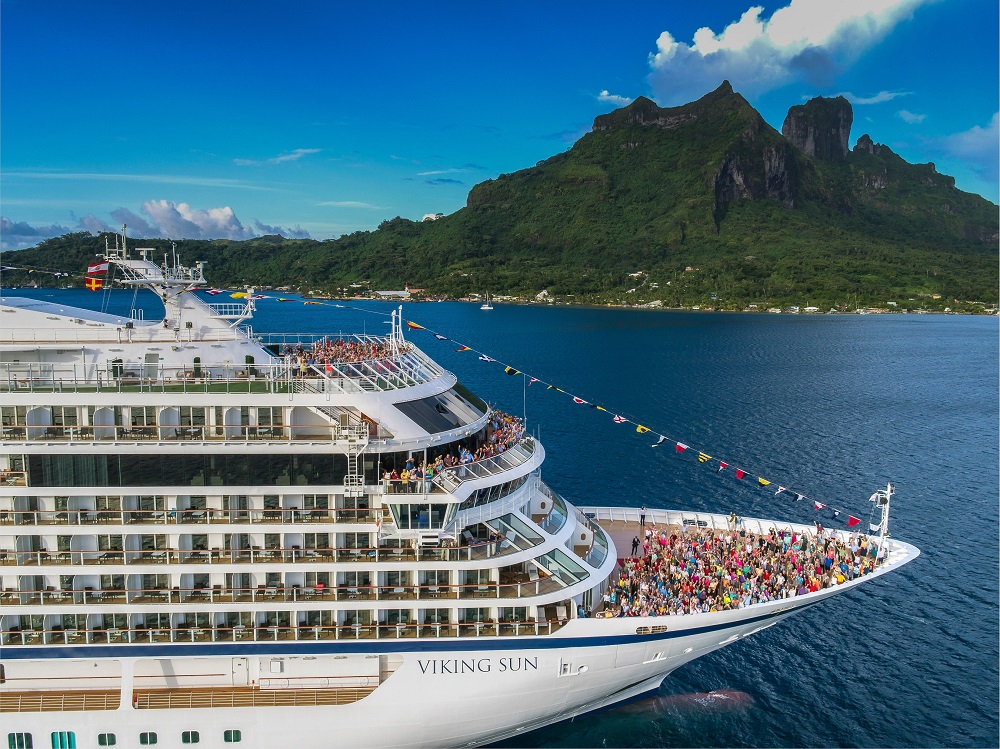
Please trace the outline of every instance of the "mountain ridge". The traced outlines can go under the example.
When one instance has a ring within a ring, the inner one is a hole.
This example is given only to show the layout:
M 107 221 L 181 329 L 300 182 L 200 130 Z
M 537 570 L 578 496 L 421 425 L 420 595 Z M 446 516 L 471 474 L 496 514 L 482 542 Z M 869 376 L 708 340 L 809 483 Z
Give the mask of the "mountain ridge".
M 279 286 L 296 277 L 305 288 L 331 291 L 363 278 L 382 288 L 401 288 L 405 281 L 451 297 L 488 289 L 532 296 L 543 290 L 584 301 L 632 301 L 635 273 L 642 273 L 641 299 L 688 305 L 710 301 L 737 308 L 752 300 L 810 300 L 843 305 L 852 300 L 959 298 L 993 302 L 997 296 L 997 207 L 982 197 L 962 192 L 931 164 L 910 164 L 866 134 L 848 149 L 853 114 L 847 100 L 817 98 L 791 108 L 780 133 L 725 81 L 716 90 L 689 104 L 664 109 L 645 97 L 595 119 L 593 127 L 570 148 L 531 167 L 479 183 L 470 190 L 465 207 L 434 222 L 418 223 L 396 217 L 371 232 L 358 232 L 327 241 L 263 238 L 242 241 L 178 242 L 179 250 L 209 261 L 213 283 L 257 282 Z M 47 241 L 20 257 L 50 258 L 84 239 L 75 234 L 73 242 Z

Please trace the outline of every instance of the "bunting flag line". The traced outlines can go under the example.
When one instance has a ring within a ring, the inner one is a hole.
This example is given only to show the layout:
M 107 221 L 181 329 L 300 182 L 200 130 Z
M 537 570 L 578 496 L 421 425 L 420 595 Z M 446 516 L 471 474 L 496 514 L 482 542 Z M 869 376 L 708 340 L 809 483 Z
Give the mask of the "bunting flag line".
M 85 281 L 85 285 L 88 290 L 93 291 L 97 291 L 101 289 L 103 285 L 103 281 L 98 278 L 92 278 L 88 277 Z
M 297 301 L 292 299 L 279 297 L 280 298 L 276 298 L 276 301 L 281 302 L 290 302 Z
M 87 275 L 102 275 L 108 273 L 110 264 L 107 262 L 89 265 L 88 264 Z
M 248 296 L 246 292 L 235 292 L 230 294 L 230 297 L 234 299 L 242 299 L 247 297 Z
M 575 404 L 586 405 L 593 409 L 607 412 L 607 409 L 566 391 L 556 385 L 545 382 L 504 362 L 499 362 L 505 374 L 512 376 L 520 375 L 526 378 L 528 386 L 541 381 L 547 390 L 552 390 L 569 396 Z M 706 452 L 694 449 L 699 465 L 714 460 L 718 460 L 717 473 L 731 466 L 728 462 L 716 459 Z M 406 320 L 407 329 L 428 331 L 436 339 L 457 343 L 454 339 L 412 321 Z M 637 434 L 643 434 L 653 431 L 651 428 L 617 414 L 613 414 L 613 422 L 617 424 L 630 423 L 635 424 Z M 810 497 L 779 484 L 773 496 L 788 492 L 792 497 L 792 501 L 801 501 Z M 479 354 L 479 360 L 489 363 L 499 363 L 496 359 L 463 344 L 453 350 L 457 352 L 474 351 Z M 658 439 L 650 446 L 655 448 L 672 439 L 668 436 L 653 432 Z M 689 449 L 689 445 L 675 440 L 675 449 L 677 453 L 683 453 Z M 756 476 L 756 486 L 767 487 L 773 483 L 761 476 Z M 747 472 L 741 468 L 734 468 L 734 474 L 737 480 L 744 480 Z M 855 515 L 849 515 L 848 527 L 854 527 L 861 522 Z M 826 504 L 813 500 L 815 510 L 826 508 Z M 835 518 L 840 517 L 843 512 L 831 507 Z M 246 295 L 245 293 L 230 294 L 236 299 Z M 347 306 L 346 308 L 367 312 L 372 311 Z M 322 304 L 319 302 L 306 302 L 306 304 Z M 343 307 L 337 304 L 328 306 Z

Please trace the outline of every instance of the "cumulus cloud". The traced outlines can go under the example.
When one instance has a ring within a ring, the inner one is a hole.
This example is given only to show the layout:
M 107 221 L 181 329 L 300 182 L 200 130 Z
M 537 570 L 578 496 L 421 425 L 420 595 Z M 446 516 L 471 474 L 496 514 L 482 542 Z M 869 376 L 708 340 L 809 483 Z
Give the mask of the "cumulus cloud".
M 33 226 L 26 222 L 15 222 L 6 217 L 0 218 L 0 250 L 22 249 L 33 246 L 46 239 L 77 231 L 86 231 L 92 234 L 104 232 L 117 232 L 122 222 L 129 226 L 129 235 L 138 238 L 211 239 L 223 238 L 237 240 L 247 239 L 266 234 L 301 239 L 311 238 L 310 233 L 298 225 L 288 228 L 253 220 L 252 225 L 244 225 L 229 206 L 203 210 L 195 209 L 188 204 L 162 200 L 152 200 L 144 203 L 141 210 L 147 216 L 147 220 L 123 206 L 110 212 L 117 225 L 113 227 L 99 217 L 89 214 L 80 219 L 75 227 L 56 225 Z
M 22 221 L 15 222 L 6 217 L 0 217 L 0 250 L 14 250 L 34 246 L 45 239 L 68 233 L 73 230 L 61 225 L 34 226 Z
M 1000 159 L 1000 112 L 993 115 L 990 121 L 985 127 L 975 126 L 968 130 L 944 137 L 940 144 L 943 151 L 948 155 L 966 163 L 983 178 L 995 184 L 998 180 L 998 163 Z
M 858 96 L 850 92 L 841 92 L 839 95 L 844 97 L 854 105 L 871 105 L 881 103 L 892 100 L 898 97 L 910 95 L 911 92 L 902 91 L 898 92 L 881 91 L 874 95 L 869 97 Z M 814 98 L 812 96 L 803 98 Z
M 913 113 L 907 110 L 900 110 L 896 113 L 903 121 L 909 124 L 918 124 L 923 122 L 926 117 L 926 114 L 921 114 Z
M 255 219 L 254 224 L 256 231 L 263 235 L 279 235 L 287 238 L 300 239 L 311 239 L 311 235 L 308 231 L 303 229 L 298 225 L 293 229 L 283 228 L 285 227 L 267 225 Z
M 611 95 L 607 89 L 603 89 L 596 98 L 600 102 L 613 104 L 617 106 L 624 106 L 629 104 L 634 100 L 628 97 L 612 94 Z
M 125 224 L 129 229 L 129 234 L 136 237 L 151 238 L 163 236 L 158 227 L 151 226 L 146 220 L 124 207 L 111 211 L 111 216 L 120 224 Z
M 677 41 L 669 31 L 662 32 L 656 42 L 657 51 L 649 55 L 651 89 L 661 103 L 671 105 L 693 100 L 716 88 L 722 80 L 728 79 L 736 89 L 748 95 L 763 93 L 796 80 L 803 80 L 815 86 L 829 86 L 838 73 L 878 42 L 925 0 L 791 0 L 788 5 L 775 10 L 769 18 L 762 17 L 763 7 L 752 7 L 718 33 L 706 27 L 696 30 L 690 44 Z
M 267 159 L 263 160 L 258 160 L 242 159 L 238 158 L 233 160 L 234 164 L 242 166 L 256 166 L 274 164 L 279 164 L 291 161 L 296 161 L 307 155 L 319 153 L 322 149 L 309 148 L 311 149 L 295 149 L 291 152 Z
M 221 238 L 237 240 L 254 237 L 252 230 L 242 224 L 229 206 L 204 209 L 193 209 L 189 204 L 163 200 L 153 200 L 144 202 L 142 210 L 160 229 L 163 235 L 174 238 L 200 239 Z

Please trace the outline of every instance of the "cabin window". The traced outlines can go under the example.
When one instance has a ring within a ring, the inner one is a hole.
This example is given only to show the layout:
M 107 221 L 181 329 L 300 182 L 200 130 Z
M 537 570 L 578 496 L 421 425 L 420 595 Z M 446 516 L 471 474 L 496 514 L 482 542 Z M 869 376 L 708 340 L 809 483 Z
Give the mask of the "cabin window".
M 52 749 L 76 749 L 75 733 L 70 731 L 59 731 L 57 732 L 52 732 L 50 736 Z
M 117 742 L 115 733 L 102 733 L 98 735 L 98 746 L 115 746 Z
M 8 733 L 8 749 L 33 749 L 32 734 L 27 732 L 19 732 L 15 733 Z
M 140 745 L 153 745 L 157 744 L 157 734 L 154 732 L 142 732 L 139 736 L 139 741 Z
M 198 731 L 183 731 L 182 734 L 182 744 L 196 744 L 200 743 L 200 735 Z
M 224 743 L 239 743 L 242 739 L 242 735 L 240 730 L 234 729 L 231 729 L 224 731 Z

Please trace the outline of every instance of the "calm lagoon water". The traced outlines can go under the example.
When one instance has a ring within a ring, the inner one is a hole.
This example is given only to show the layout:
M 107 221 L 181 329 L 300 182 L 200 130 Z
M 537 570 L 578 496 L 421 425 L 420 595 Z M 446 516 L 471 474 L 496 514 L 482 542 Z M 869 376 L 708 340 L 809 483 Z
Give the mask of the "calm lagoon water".
M 405 317 L 609 410 L 607 414 L 576 404 L 567 396 L 523 381 L 421 330 L 407 336 L 483 397 L 507 411 L 523 415 L 548 449 L 544 478 L 577 503 L 683 508 L 835 525 L 829 515 L 698 464 L 692 453 L 650 448 L 652 439 L 610 419 L 617 412 L 660 433 L 864 519 L 869 517 L 868 495 L 891 479 L 896 486 L 890 532 L 922 549 L 922 556 L 898 573 L 812 608 L 773 628 L 683 667 L 665 680 L 658 697 L 576 719 L 522 737 L 503 746 L 562 747 L 995 747 L 999 745 L 998 716 L 998 320 L 994 317 L 930 316 L 780 316 L 495 305 L 492 313 L 461 303 L 404 304 Z M 254 323 L 256 332 L 378 332 L 387 330 L 388 304 L 355 303 L 369 312 L 262 300 Z M 748 694 L 749 706 L 718 712 L 670 699 L 674 696 L 725 689 Z M 31 296 L 95 308 L 97 293 L 38 290 Z M 112 311 L 126 312 L 133 303 L 130 292 L 112 292 Z M 151 295 L 139 299 L 152 318 L 159 302 Z

